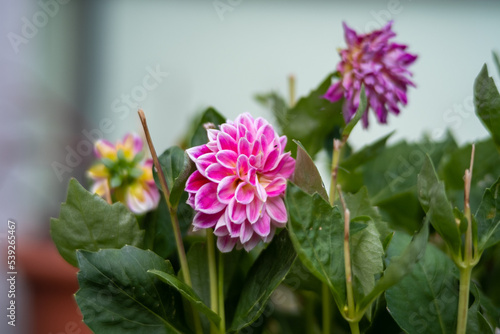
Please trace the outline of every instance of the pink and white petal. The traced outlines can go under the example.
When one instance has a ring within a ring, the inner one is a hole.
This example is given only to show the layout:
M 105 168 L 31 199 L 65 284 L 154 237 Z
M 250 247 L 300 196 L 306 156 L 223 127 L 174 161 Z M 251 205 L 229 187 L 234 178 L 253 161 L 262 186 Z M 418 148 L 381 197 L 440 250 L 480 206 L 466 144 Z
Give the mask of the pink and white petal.
M 227 227 L 229 234 L 232 238 L 237 238 L 241 235 L 240 234 L 241 229 L 244 224 L 236 224 L 230 221 L 228 222 L 227 223 Z
M 220 202 L 227 204 L 234 198 L 239 179 L 237 176 L 228 176 L 221 180 L 222 181 L 218 184 L 217 191 L 217 195 Z
M 195 216 L 193 220 L 193 231 L 196 231 L 202 229 L 212 228 L 216 225 L 220 218 L 223 213 L 211 214 L 207 214 L 200 212 L 198 212 Z
M 229 135 L 223 132 L 219 132 L 218 136 L 217 137 L 217 146 L 219 150 L 227 150 L 236 151 L 237 149 L 237 145 L 236 140 Z
M 249 170 L 249 164 L 248 157 L 244 155 L 240 155 L 237 160 L 236 171 L 237 171 L 237 175 L 241 180 L 245 179 Z
M 254 200 L 248 204 L 246 206 L 246 213 L 248 221 L 252 224 L 256 223 L 262 215 L 262 211 L 264 203 L 257 198 L 254 198 Z
M 266 202 L 268 195 L 265 189 L 261 183 L 262 182 L 257 182 L 256 186 L 256 190 L 257 196 L 261 201 Z
M 238 203 L 234 197 L 230 202 L 227 207 L 229 220 L 233 222 L 233 223 L 240 224 L 246 219 L 246 210 L 245 205 Z
M 250 238 L 254 235 L 254 231 L 252 226 L 249 221 L 245 221 L 242 225 L 241 223 L 240 236 L 239 234 L 240 241 L 243 245 L 250 240 Z
M 217 136 L 220 131 L 215 129 L 207 129 L 207 136 L 209 141 L 215 141 L 217 138 Z
M 252 250 L 261 240 L 260 236 L 256 234 L 253 234 L 252 238 L 244 244 L 243 245 L 244 249 L 248 252 Z
M 227 226 L 227 222 L 229 221 L 227 218 L 227 210 L 224 210 L 222 214 L 218 221 L 217 221 L 216 225 L 214 229 L 214 235 L 220 237 L 224 236 L 229 235 L 229 231 Z
M 275 234 L 276 228 L 275 226 L 271 224 L 270 232 L 268 236 L 264 238 L 263 237 L 263 241 L 266 243 L 269 243 L 273 238 Z
M 141 197 L 135 196 L 133 191 L 129 188 L 126 195 L 126 202 L 129 209 L 136 214 L 141 214 L 150 210 L 154 208 L 155 204 L 153 198 L 147 192 L 143 192 Z
M 206 145 L 208 149 L 212 152 L 217 152 L 219 151 L 217 141 L 211 141 L 206 144 Z
M 247 131 L 247 129 L 244 125 L 240 123 L 236 123 L 237 133 L 237 139 L 235 140 L 239 141 L 241 138 L 245 137 L 245 135 Z
M 225 123 L 220 126 L 221 131 L 229 135 L 234 139 L 236 140 L 237 139 L 236 137 L 237 131 L 235 126 Z
M 266 138 L 266 142 L 268 143 L 272 143 L 276 137 L 276 134 L 272 126 L 269 124 L 270 125 L 266 125 L 263 129 L 262 135 Z
M 251 153 L 252 156 L 257 156 L 261 151 L 261 142 L 258 140 L 257 140 L 253 142 Z M 259 136 L 258 138 L 260 138 Z
M 245 138 L 247 139 L 249 143 L 253 143 L 255 141 L 256 137 L 255 133 L 250 131 L 247 131 L 245 134 Z
M 280 149 L 281 147 L 280 153 L 283 153 L 286 147 L 287 141 L 287 137 L 284 135 L 279 138 L 280 142 Z
M 277 167 L 280 161 L 280 153 L 278 150 L 274 149 L 268 155 L 265 162 L 263 169 L 264 172 L 266 172 L 273 169 Z
M 254 187 L 250 184 L 249 183 L 241 182 L 237 187 L 235 193 L 235 197 L 236 201 L 242 204 L 247 204 L 253 201 L 253 200 L 255 196 L 255 191 Z
M 253 132 L 255 132 L 255 128 L 254 121 L 253 117 L 248 113 L 242 113 L 236 120 L 236 122 L 244 125 L 248 131 Z
M 217 246 L 219 250 L 223 253 L 226 253 L 231 251 L 234 247 L 236 243 L 236 239 L 232 238 L 228 235 L 223 237 L 218 237 L 217 242 Z
M 234 176 L 234 171 L 225 167 L 224 167 L 218 163 L 212 163 L 205 171 L 205 176 L 210 180 L 214 182 L 218 183 L 223 179 L 226 177 L 230 176 Z
M 220 202 L 217 197 L 217 184 L 211 182 L 202 186 L 195 196 L 195 210 L 205 213 L 210 214 L 214 214 L 223 210 L 226 206 L 226 204 Z
M 258 130 L 265 126 L 265 125 L 269 124 L 264 118 L 260 117 L 258 117 L 254 122 L 256 129 Z
M 201 146 L 197 146 L 187 149 L 186 152 L 191 159 L 192 161 L 196 162 L 196 161 L 199 157 L 203 155 L 211 152 L 211 150 L 205 145 L 199 145 Z
M 238 142 L 238 154 L 247 156 L 247 157 L 251 155 L 251 147 L 250 142 L 246 139 L 248 138 L 241 138 Z
M 266 172 L 266 177 L 271 178 L 273 178 L 279 176 L 283 177 L 287 179 L 293 174 L 295 167 L 295 159 L 294 159 L 290 156 L 291 154 L 292 153 L 288 152 L 281 155 L 280 160 L 277 166 L 271 170 Z
M 251 167 L 247 175 L 245 182 L 247 182 L 253 186 L 255 187 L 258 182 L 257 169 L 253 167 Z
M 223 166 L 227 168 L 236 168 L 236 164 L 238 156 L 239 155 L 235 152 L 231 150 L 222 150 L 218 152 L 217 151 L 216 157 L 217 161 Z
M 189 193 L 194 193 L 198 192 L 201 187 L 206 184 L 210 182 L 207 178 L 204 177 L 200 172 L 196 170 L 196 171 L 192 173 L 186 182 L 185 191 Z
M 212 153 L 207 153 L 199 157 L 195 162 L 196 165 L 198 170 L 202 175 L 206 176 L 205 172 L 208 167 L 217 162 L 216 161 L 215 153 L 211 152 Z
M 270 234 L 271 228 L 271 221 L 270 217 L 266 214 L 264 214 L 253 226 L 254 231 L 259 235 L 264 238 L 265 238 Z
M 193 193 L 188 193 L 188 200 L 187 198 L 186 202 L 191 208 L 195 209 L 195 194 Z
M 272 227 L 273 226 L 275 226 L 277 228 L 284 228 L 286 226 L 286 222 L 278 222 L 274 220 L 271 220 Z
M 280 222 L 284 223 L 287 222 L 287 214 L 285 205 L 282 197 L 278 196 L 279 197 L 268 197 L 267 201 L 266 202 L 266 212 L 269 214 L 270 218 L 274 220 L 279 223 Z
M 258 155 L 254 155 L 250 156 L 249 161 L 250 165 L 258 169 L 260 169 L 262 168 L 263 154 L 261 151 Z
M 285 192 L 287 184 L 287 180 L 283 177 L 279 177 L 274 179 L 271 183 L 269 183 L 265 189 L 268 196 L 270 197 L 274 197 L 280 195 Z
M 153 185 L 149 185 L 146 183 L 142 185 L 146 190 L 150 196 L 153 202 L 153 207 L 150 209 L 155 209 L 158 205 L 160 198 L 161 198 L 160 193 L 157 187 L 156 188 L 156 184 L 153 183 Z

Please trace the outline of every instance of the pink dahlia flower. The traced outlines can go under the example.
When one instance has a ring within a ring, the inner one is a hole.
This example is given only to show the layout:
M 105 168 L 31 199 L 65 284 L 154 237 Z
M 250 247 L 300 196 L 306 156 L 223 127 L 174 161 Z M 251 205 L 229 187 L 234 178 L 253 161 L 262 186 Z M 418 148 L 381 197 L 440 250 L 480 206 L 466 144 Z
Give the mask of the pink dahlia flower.
M 407 46 L 388 41 L 397 35 L 391 30 L 392 20 L 383 28 L 364 35 L 360 35 L 343 23 L 347 48 L 340 50 L 341 61 L 336 68 L 342 77 L 331 86 L 323 97 L 333 102 L 337 101 L 344 97 L 343 113 L 346 123 L 350 121 L 355 113 L 359 104 L 361 84 L 364 84 L 368 103 L 367 109 L 371 107 L 380 123 L 387 123 L 387 116 L 389 111 L 398 115 L 400 111 L 398 104 L 407 105 L 407 85 L 416 86 L 409 78 L 412 74 L 407 68 L 416 60 L 417 56 L 406 52 Z M 368 109 L 363 116 L 363 126 L 368 128 Z
M 241 114 L 234 122 L 229 121 L 221 125 L 219 130 L 207 129 L 209 143 L 186 150 L 189 156 L 195 162 L 197 169 L 187 180 L 186 190 L 189 194 L 188 204 L 197 211 L 193 222 L 194 230 L 214 228 L 214 234 L 218 237 L 217 244 L 220 251 L 229 253 L 236 245 L 238 249 L 242 247 L 249 252 L 261 241 L 268 242 L 272 239 L 276 228 L 285 226 L 288 219 L 283 197 L 286 189 L 287 181 L 294 171 L 295 163 L 289 152 L 285 153 L 286 136 L 278 137 L 272 126 L 262 118 L 253 119 L 249 113 Z
M 94 181 L 91 191 L 110 200 L 119 201 L 127 205 L 132 212 L 139 214 L 149 211 L 157 207 L 160 197 L 159 192 L 155 184 L 152 173 L 152 159 L 144 159 L 143 146 L 142 138 L 135 134 L 129 134 L 124 137 L 123 141 L 119 141 L 114 145 L 108 141 L 104 140 L 98 140 L 94 145 L 96 157 L 100 160 L 87 171 L 87 175 Z

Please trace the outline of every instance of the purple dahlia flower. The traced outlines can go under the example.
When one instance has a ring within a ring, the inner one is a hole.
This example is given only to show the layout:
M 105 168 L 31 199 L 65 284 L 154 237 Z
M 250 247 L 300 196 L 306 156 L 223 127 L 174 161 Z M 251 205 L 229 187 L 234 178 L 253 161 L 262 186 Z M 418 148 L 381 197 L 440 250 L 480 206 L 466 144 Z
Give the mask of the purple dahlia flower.
M 261 118 L 253 119 L 250 114 L 246 113 L 237 117 L 234 122 L 228 121 L 218 129 L 207 129 L 209 143 L 188 149 L 187 154 L 195 162 L 197 169 L 187 180 L 186 190 L 189 194 L 188 204 L 197 212 L 193 221 L 194 230 L 214 228 L 214 234 L 218 237 L 217 244 L 220 251 L 229 253 L 235 246 L 250 251 L 261 241 L 270 242 L 277 227 L 284 227 L 287 221 L 287 214 L 284 202 L 284 194 L 288 179 L 294 171 L 295 163 L 289 152 L 284 153 L 287 140 L 286 136 L 279 137 L 269 123 Z
M 340 80 L 332 84 L 323 97 L 334 103 L 344 97 L 343 113 L 346 123 L 350 121 L 354 115 L 359 104 L 361 84 L 365 86 L 368 105 L 375 113 L 379 123 L 387 123 L 387 116 L 389 111 L 399 115 L 400 110 L 398 104 L 407 105 L 407 85 L 416 86 L 409 78 L 412 74 L 407 68 L 416 60 L 417 56 L 406 52 L 407 46 L 388 41 L 396 35 L 391 29 L 392 21 L 383 28 L 364 35 L 360 35 L 343 23 L 347 48 L 340 50 L 341 61 L 336 68 L 341 76 Z M 363 127 L 368 128 L 368 114 L 366 110 L 363 116 Z

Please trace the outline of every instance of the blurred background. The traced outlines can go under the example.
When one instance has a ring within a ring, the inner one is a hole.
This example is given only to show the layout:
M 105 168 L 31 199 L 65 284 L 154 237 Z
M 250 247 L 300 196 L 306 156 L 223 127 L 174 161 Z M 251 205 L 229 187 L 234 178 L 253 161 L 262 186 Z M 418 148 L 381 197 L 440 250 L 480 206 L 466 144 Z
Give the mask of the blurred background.
M 357 128 L 351 136 L 351 143 L 358 148 L 394 130 L 392 141 L 419 139 L 425 130 L 432 139 L 440 139 L 449 128 L 460 144 L 486 137 L 486 131 L 473 113 L 472 84 L 484 63 L 488 64 L 490 75 L 496 76 L 492 59 L 492 50 L 500 51 L 500 3 L 492 1 L 469 2 L 392 0 L 380 1 L 261 1 L 239 0 L 159 1 L 0 0 L 0 162 L 0 244 L 5 245 L 8 218 L 16 222 L 19 269 L 17 280 L 18 326 L 14 329 L 1 320 L 0 333 L 85 333 L 71 295 L 77 290 L 75 270 L 60 262 L 54 247 L 50 244 L 49 218 L 58 216 L 69 179 L 75 177 L 85 184 L 84 172 L 92 162 L 92 142 L 102 136 L 114 141 L 130 131 L 141 131 L 136 111 L 140 106 L 146 113 L 157 152 L 179 142 L 194 116 L 208 106 L 213 106 L 230 119 L 245 111 L 272 119 L 271 115 L 254 101 L 255 94 L 274 90 L 287 95 L 287 75 L 295 75 L 297 96 L 305 95 L 319 84 L 329 72 L 333 71 L 339 59 L 337 48 L 345 46 L 342 27 L 343 20 L 360 33 L 380 28 L 389 20 L 394 20 L 395 41 L 409 45 L 409 50 L 420 57 L 411 68 L 418 88 L 409 91 L 409 104 L 398 117 L 390 116 L 388 125 L 379 125 L 372 118 L 369 130 Z M 57 310 L 56 294 L 70 302 L 65 314 Z M 3 282 L 0 286 L 0 305 L 6 306 L 7 287 Z M 48 314 L 56 312 L 56 320 L 47 320 Z M 5 261 L 1 260 L 0 267 L 6 273 Z

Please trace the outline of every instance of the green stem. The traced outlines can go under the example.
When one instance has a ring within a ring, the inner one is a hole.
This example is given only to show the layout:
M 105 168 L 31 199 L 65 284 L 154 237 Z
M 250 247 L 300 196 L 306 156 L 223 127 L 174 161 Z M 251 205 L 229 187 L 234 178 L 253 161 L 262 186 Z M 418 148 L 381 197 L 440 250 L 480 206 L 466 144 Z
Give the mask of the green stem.
M 356 320 L 356 307 L 354 299 L 352 277 L 353 277 L 352 273 L 349 238 L 350 240 L 350 212 L 346 205 L 339 185 L 338 187 L 340 199 L 343 207 L 344 213 L 344 258 L 345 270 L 346 282 L 347 304 L 347 315 L 346 319 L 349 323 L 352 333 L 359 333 L 359 320 Z M 345 317 L 345 311 L 344 314 Z
M 333 146 L 333 154 L 331 168 L 331 172 L 330 197 L 330 204 L 333 206 L 335 200 L 336 194 L 337 182 L 338 168 L 340 160 L 340 151 L 344 143 L 336 139 L 334 139 Z
M 323 329 L 323 333 L 325 334 L 329 334 L 331 331 L 331 300 L 329 288 L 327 284 L 323 283 L 322 284 L 322 305 Z
M 349 324 L 351 331 L 352 334 L 360 334 L 359 326 L 359 322 L 355 321 L 351 322 L 349 322 Z
M 470 283 L 472 268 L 470 265 L 465 268 L 460 268 L 460 279 L 459 302 L 458 308 L 457 327 L 457 334 L 466 334 L 467 321 L 469 304 L 469 295 Z
M 217 282 L 216 264 L 215 253 L 215 242 L 213 233 L 212 229 L 207 229 L 206 232 L 207 246 L 207 250 L 209 270 L 210 294 L 210 300 L 211 310 L 216 313 L 220 312 L 219 311 L 218 303 Z M 215 334 L 218 332 L 216 327 L 212 322 L 211 327 L 211 333 Z
M 460 274 L 459 303 L 458 307 L 457 326 L 457 334 L 465 334 L 466 332 L 469 303 L 470 283 L 472 270 L 479 257 L 477 253 L 473 254 L 473 244 L 478 242 L 473 242 L 472 229 L 472 218 L 470 206 L 470 191 L 474 159 L 475 145 L 472 145 L 470 167 L 465 171 L 464 180 L 464 215 L 466 218 L 468 223 L 465 237 L 465 245 L 464 254 L 462 262 L 463 266 L 459 266 Z
M 224 300 L 225 302 L 224 295 L 224 266 L 223 255 L 220 251 L 219 254 L 219 258 L 218 267 L 219 265 L 218 278 L 219 308 L 219 312 L 218 312 L 221 319 L 220 326 L 220 334 L 225 334 L 226 330 L 225 325 L 225 305 Z
M 177 212 L 177 207 L 173 207 L 170 202 L 170 192 L 162 169 L 151 138 L 144 112 L 140 109 L 138 112 L 144 131 L 154 164 L 158 174 L 165 201 L 169 210 L 176 243 L 184 281 L 190 287 L 192 287 L 192 283 L 186 254 L 182 238 Z M 202 333 L 201 321 L 198 313 L 194 306 L 191 306 L 193 314 L 194 322 L 196 333 Z

